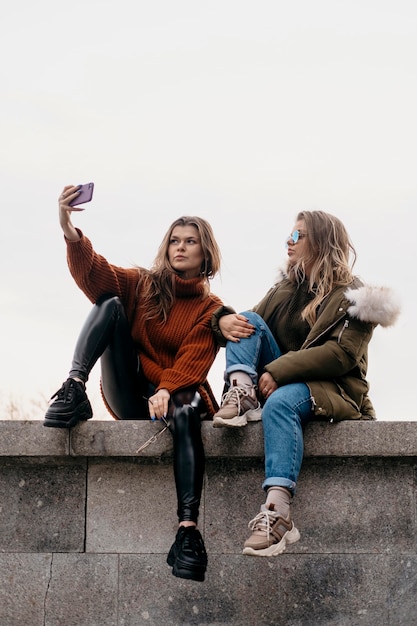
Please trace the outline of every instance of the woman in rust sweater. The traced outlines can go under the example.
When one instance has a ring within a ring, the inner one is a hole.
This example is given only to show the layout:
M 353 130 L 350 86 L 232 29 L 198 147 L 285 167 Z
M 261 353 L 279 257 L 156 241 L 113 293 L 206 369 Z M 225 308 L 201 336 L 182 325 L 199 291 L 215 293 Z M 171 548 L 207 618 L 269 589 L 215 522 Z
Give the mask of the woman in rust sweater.
M 90 241 L 71 223 L 71 212 L 83 210 L 69 205 L 77 198 L 79 186 L 65 186 L 59 200 L 59 221 L 65 236 L 69 269 L 76 283 L 94 305 L 79 336 L 68 378 L 53 396 L 44 421 L 45 426 L 67 428 L 92 417 L 92 409 L 85 391 L 85 384 L 96 361 L 101 358 L 101 396 L 114 419 L 160 419 L 167 422 L 173 435 L 174 451 L 174 473 L 177 491 L 179 528 L 167 560 L 176 576 L 203 581 L 208 559 L 197 525 L 205 462 L 201 431 L 201 418 L 213 416 L 218 407 L 206 377 L 219 349 L 210 326 L 212 315 L 222 302 L 210 292 L 209 281 L 220 270 L 220 253 L 210 225 L 200 217 L 181 217 L 173 222 L 162 241 L 151 270 L 139 267 L 126 269 L 108 263 L 105 258 L 95 252 Z

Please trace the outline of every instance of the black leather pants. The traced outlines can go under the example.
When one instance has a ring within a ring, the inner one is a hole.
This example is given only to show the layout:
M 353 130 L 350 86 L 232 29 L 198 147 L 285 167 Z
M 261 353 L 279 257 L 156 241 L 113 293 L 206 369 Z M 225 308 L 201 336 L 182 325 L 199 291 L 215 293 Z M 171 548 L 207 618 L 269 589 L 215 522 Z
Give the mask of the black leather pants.
M 178 507 L 177 512 L 179 521 L 193 521 L 197 524 L 205 467 L 205 454 L 201 434 L 201 419 L 198 405 L 201 401 L 199 394 L 191 390 L 176 393 L 172 395 L 173 418 L 170 422 L 170 429 L 173 435 L 174 448 L 174 473 L 177 493 Z
M 142 419 L 149 419 L 147 401 L 142 398 L 144 394 L 147 398 L 155 392 L 141 376 L 139 363 L 130 332 L 129 324 L 122 303 L 118 297 L 108 296 L 100 299 L 94 306 L 86 320 L 76 344 L 70 375 L 86 382 L 93 367 L 99 358 L 101 362 L 101 381 L 104 397 L 115 415 L 121 420 Z M 205 466 L 205 457 L 201 434 L 201 399 L 195 389 L 187 389 L 171 395 L 168 417 L 174 445 L 174 473 L 177 493 L 179 521 L 197 521 L 199 510 Z

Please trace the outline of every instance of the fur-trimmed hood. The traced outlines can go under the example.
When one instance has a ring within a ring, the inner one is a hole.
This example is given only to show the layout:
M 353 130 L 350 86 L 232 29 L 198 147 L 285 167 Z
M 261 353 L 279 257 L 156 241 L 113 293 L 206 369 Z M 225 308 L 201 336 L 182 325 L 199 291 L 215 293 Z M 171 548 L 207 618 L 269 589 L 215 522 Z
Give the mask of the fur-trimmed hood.
M 396 321 L 400 313 L 400 307 L 398 299 L 391 288 L 380 286 L 364 285 L 358 288 L 350 288 L 346 290 L 344 295 L 351 304 L 348 309 L 348 314 L 352 317 L 364 322 L 368 322 L 386 327 L 392 326 Z
M 350 304 L 347 311 L 350 316 L 364 322 L 368 322 L 376 325 L 380 325 L 385 328 L 394 325 L 400 315 L 401 309 L 398 295 L 389 287 L 364 284 L 357 276 L 354 280 L 355 286 L 346 289 L 344 295 Z M 288 277 L 284 268 L 279 268 L 275 283 L 277 285 Z

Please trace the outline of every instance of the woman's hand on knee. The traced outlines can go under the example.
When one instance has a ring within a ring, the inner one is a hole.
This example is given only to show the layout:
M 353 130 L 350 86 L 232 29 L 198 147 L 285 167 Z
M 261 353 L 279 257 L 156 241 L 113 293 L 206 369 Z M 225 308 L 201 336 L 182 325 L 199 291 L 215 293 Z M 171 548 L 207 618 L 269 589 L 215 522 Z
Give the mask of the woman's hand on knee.
M 238 314 L 229 314 L 220 318 L 219 323 L 220 330 L 225 338 L 226 339 L 233 342 L 239 342 L 241 338 L 246 338 L 252 335 L 255 329 L 255 328 L 244 315 Z
M 269 372 L 264 372 L 260 377 L 258 383 L 259 390 L 265 399 L 265 400 L 279 387 L 275 381 L 272 376 Z

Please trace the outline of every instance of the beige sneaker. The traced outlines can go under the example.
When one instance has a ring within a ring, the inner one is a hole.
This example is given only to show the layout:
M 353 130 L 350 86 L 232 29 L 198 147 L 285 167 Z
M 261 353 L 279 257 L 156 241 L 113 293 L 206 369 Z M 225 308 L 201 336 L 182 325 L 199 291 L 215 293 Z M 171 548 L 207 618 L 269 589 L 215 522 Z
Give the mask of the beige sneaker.
M 220 410 L 213 416 L 213 427 L 241 427 L 246 425 L 248 421 L 257 421 L 261 419 L 261 408 L 256 395 L 256 390 L 255 386 L 243 385 L 237 385 L 235 380 L 228 391 L 223 395 Z
M 269 510 L 262 504 L 261 511 L 254 519 L 249 522 L 249 528 L 253 531 L 251 536 L 246 540 L 244 545 L 243 554 L 248 555 L 269 557 L 278 555 L 284 551 L 287 544 L 291 544 L 297 542 L 300 538 L 300 534 L 289 516 L 286 520 L 274 510 L 274 505 L 271 504 Z

